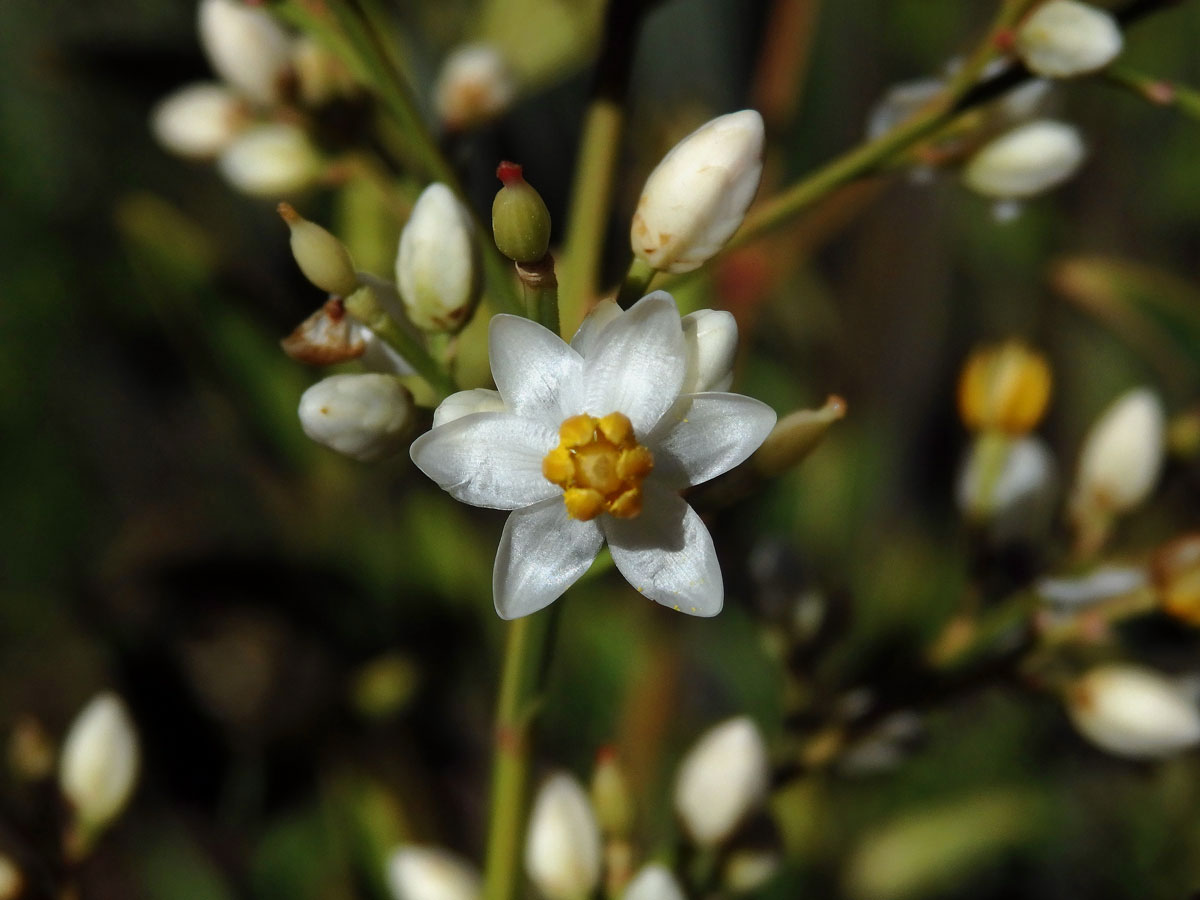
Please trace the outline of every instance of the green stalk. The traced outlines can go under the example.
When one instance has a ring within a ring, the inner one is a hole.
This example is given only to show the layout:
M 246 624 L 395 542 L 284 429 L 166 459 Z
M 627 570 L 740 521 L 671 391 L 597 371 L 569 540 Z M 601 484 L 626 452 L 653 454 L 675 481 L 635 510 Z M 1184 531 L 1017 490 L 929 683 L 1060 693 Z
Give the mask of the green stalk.
M 648 288 L 657 273 L 648 263 L 636 256 L 628 269 L 616 299 L 618 304 L 623 308 L 627 308 L 647 293 Z
M 386 311 L 371 287 L 363 287 L 344 299 L 346 310 L 400 355 L 443 397 L 455 391 L 456 385 L 421 343 L 397 323 Z

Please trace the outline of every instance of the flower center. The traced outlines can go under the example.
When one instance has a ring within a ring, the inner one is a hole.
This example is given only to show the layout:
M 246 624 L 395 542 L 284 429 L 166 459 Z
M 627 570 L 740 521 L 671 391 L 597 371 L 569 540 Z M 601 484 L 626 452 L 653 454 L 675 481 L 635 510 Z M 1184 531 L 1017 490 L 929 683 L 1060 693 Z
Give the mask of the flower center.
M 543 474 L 551 482 L 563 488 L 568 516 L 587 522 L 604 511 L 618 518 L 635 518 L 642 510 L 642 482 L 653 469 L 653 456 L 647 448 L 637 443 L 630 420 L 622 413 L 614 412 L 600 418 L 583 414 L 570 417 L 563 422 L 559 430 L 560 443 L 543 458 Z

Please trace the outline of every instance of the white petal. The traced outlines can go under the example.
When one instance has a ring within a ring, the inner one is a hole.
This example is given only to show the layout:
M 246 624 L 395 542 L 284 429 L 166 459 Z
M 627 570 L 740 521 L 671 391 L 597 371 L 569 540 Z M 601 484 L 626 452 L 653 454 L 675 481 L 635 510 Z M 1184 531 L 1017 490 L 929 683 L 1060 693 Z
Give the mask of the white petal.
M 646 440 L 654 456 L 654 476 L 674 489 L 702 483 L 731 469 L 749 457 L 763 442 L 774 426 L 777 418 L 775 411 L 761 401 L 738 394 L 705 393 L 681 396 Z
M 580 325 L 571 342 L 571 346 L 582 356 L 586 358 L 594 351 L 597 345 L 597 339 L 606 326 L 622 314 L 622 310 L 613 299 L 604 299 L 597 303 L 591 310 Z
M 661 864 L 653 863 L 644 866 L 626 888 L 622 900 L 686 900 L 686 897 L 671 871 Z
M 560 489 L 545 479 L 541 469 L 543 457 L 557 444 L 557 432 L 540 423 L 508 413 L 484 413 L 468 415 L 432 430 L 413 442 L 409 453 L 415 465 L 456 499 L 471 505 L 499 509 L 513 509 L 526 506 L 560 493 Z
M 738 332 L 736 321 L 730 312 L 720 310 L 702 309 L 683 317 L 681 323 L 688 349 L 688 366 L 683 389 L 683 393 L 697 393 L 707 391 L 726 391 L 732 383 L 734 358 L 736 353 Z
M 489 331 L 489 357 L 493 376 L 500 394 L 508 408 L 517 414 L 544 421 L 556 430 L 566 416 L 578 412 L 578 392 L 582 361 L 579 355 L 555 334 L 537 323 L 518 316 L 500 314 L 492 318 Z
M 532 506 L 514 511 L 507 520 L 497 553 L 493 576 L 493 588 L 496 611 L 503 619 L 512 619 L 538 611 L 553 602 L 587 571 L 601 548 L 603 537 L 596 521 L 583 522 L 568 517 L 560 491 L 556 495 Z
M 632 519 L 603 518 L 603 527 L 615 564 L 632 586 L 658 603 L 692 615 L 713 616 L 721 610 L 723 602 L 723 582 L 711 536 L 697 514 L 676 494 L 658 485 L 647 483 L 644 488 L 644 506 L 641 515 Z
M 444 399 L 435 410 L 433 416 L 433 427 L 437 427 L 474 413 L 485 412 L 502 412 L 507 411 L 501 398 L 497 391 L 479 388 L 457 392 Z
M 669 294 L 659 291 L 644 297 L 606 327 L 600 336 L 598 348 L 584 360 L 583 373 L 584 411 L 599 417 L 618 410 L 630 418 L 636 434 L 643 435 L 649 432 L 679 395 L 685 374 L 687 351 L 677 307 Z

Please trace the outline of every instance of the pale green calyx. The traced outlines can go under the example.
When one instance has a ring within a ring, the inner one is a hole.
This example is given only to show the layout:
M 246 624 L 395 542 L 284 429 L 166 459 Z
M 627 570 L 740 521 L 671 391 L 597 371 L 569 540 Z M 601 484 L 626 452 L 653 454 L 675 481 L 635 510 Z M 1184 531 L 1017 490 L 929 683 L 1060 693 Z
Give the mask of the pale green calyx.
M 315 286 L 331 294 L 346 296 L 358 289 L 357 275 L 349 252 L 343 243 L 323 227 L 300 216 L 290 204 L 279 203 L 278 212 L 288 226 L 290 233 L 290 246 L 296 262 L 307 279 Z
M 492 223 L 496 245 L 505 256 L 518 263 L 533 263 L 542 259 L 548 250 L 551 228 L 550 214 L 540 194 L 523 178 L 521 166 L 510 162 L 502 162 L 497 169 L 497 176 L 504 184 L 494 199 L 492 209 Z

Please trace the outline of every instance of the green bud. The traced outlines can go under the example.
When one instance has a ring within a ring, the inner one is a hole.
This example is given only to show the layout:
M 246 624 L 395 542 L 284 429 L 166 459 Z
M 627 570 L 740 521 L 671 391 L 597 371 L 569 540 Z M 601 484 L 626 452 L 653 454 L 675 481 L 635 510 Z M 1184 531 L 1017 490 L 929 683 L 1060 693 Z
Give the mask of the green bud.
M 305 277 L 315 286 L 329 293 L 346 297 L 358 289 L 358 281 L 348 249 L 334 235 L 319 225 L 303 218 L 288 203 L 280 203 L 277 210 L 290 229 L 290 244 L 293 255 Z
M 502 162 L 497 169 L 497 175 L 504 185 L 494 199 L 492 211 L 493 232 L 497 246 L 504 255 L 518 263 L 532 263 L 541 260 L 547 254 L 551 228 L 550 214 L 540 194 L 523 178 L 521 166 L 510 162 Z

